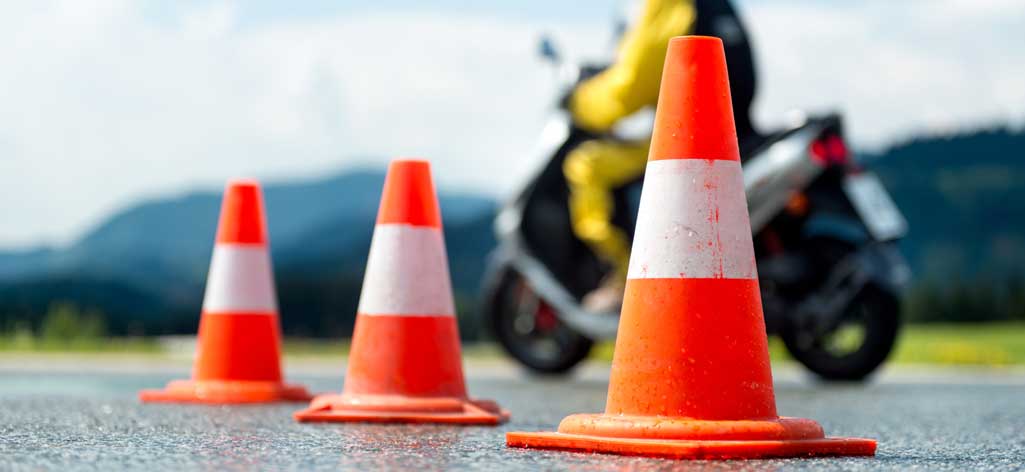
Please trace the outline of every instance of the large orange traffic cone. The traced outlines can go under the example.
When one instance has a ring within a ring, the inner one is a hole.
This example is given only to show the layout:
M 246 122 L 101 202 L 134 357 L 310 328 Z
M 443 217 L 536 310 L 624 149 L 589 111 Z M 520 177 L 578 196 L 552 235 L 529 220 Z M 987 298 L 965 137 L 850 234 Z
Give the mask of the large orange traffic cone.
M 215 246 L 209 271 L 197 343 L 197 355 L 191 380 L 171 381 L 164 390 L 147 390 L 140 392 L 140 400 L 147 402 L 248 403 L 282 401 L 308 401 L 311 397 L 304 387 L 283 384 L 280 362 L 280 332 L 271 262 L 268 252 L 267 236 L 261 190 L 255 181 L 238 180 L 228 183 L 223 201 Z
M 508 420 L 509 414 L 492 401 L 468 399 L 463 376 L 459 339 L 439 209 L 427 162 L 400 160 L 392 163 L 386 179 L 362 289 L 343 393 L 317 396 L 308 409 L 295 413 L 298 421 L 455 423 L 468 424 L 497 424 Z
M 667 457 L 716 459 L 837 455 L 874 455 L 875 440 L 825 437 L 821 426 L 813 420 L 777 416 L 756 268 L 722 43 L 712 37 L 679 37 L 669 44 L 628 274 L 624 303 L 614 354 L 605 414 L 582 414 L 565 417 L 556 433 L 507 433 L 507 446 Z

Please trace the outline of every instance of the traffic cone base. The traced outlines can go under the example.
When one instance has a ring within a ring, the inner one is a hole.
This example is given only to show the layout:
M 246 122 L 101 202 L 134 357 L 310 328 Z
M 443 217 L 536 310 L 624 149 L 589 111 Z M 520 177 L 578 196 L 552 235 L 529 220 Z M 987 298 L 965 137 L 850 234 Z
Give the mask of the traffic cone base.
M 203 317 L 200 323 L 200 332 L 205 334 L 198 339 L 198 350 L 205 353 L 205 362 L 194 367 L 194 380 L 172 380 L 164 390 L 144 390 L 138 395 L 142 402 L 210 403 L 251 403 L 289 401 L 301 402 L 310 400 L 312 396 L 303 386 L 282 384 L 278 379 L 281 373 L 276 367 L 280 361 L 276 337 L 277 319 L 271 314 L 221 314 Z M 249 353 L 245 362 L 236 362 L 231 359 L 232 354 L 240 352 Z M 248 379 L 244 380 L 228 380 L 224 379 Z
M 320 395 L 313 400 L 308 408 L 293 414 L 296 420 L 302 422 L 428 423 L 494 425 L 508 421 L 510 414 L 492 401 L 473 399 L 468 396 L 463 375 L 459 334 L 445 248 L 441 217 L 428 163 L 420 160 L 396 160 L 390 165 L 385 182 L 360 297 L 343 391 L 339 394 Z
M 234 381 L 212 380 L 177 380 L 169 382 L 164 390 L 142 390 L 138 396 L 142 402 L 167 403 L 233 404 L 277 402 L 307 402 L 313 397 L 303 386 L 285 384 L 275 381 Z
M 850 438 L 831 438 L 792 440 L 689 440 L 616 438 L 554 432 L 528 433 L 512 432 L 507 434 L 507 446 L 514 447 L 549 449 L 594 453 L 667 458 L 672 459 L 756 459 L 831 456 L 870 456 L 875 454 L 876 444 L 874 440 Z
M 725 421 L 684 419 L 659 417 L 593 414 L 578 414 L 567 417 L 560 423 L 559 432 L 569 434 L 591 435 L 605 437 L 626 437 L 638 439 L 688 440 L 790 440 L 821 439 L 825 436 L 820 425 L 813 420 L 783 417 L 767 420 L 729 420 Z
M 819 424 L 813 420 L 783 417 L 766 420 L 698 420 L 664 417 L 593 414 L 579 414 L 567 417 L 560 424 L 558 432 L 525 433 L 515 432 L 507 433 L 507 445 L 513 447 L 536 448 L 687 459 L 748 459 L 803 456 L 852 456 L 873 455 L 876 448 L 875 440 L 853 438 L 826 438 Z
M 295 419 L 301 422 L 363 422 L 386 423 L 431 423 L 477 425 L 496 425 L 507 421 L 510 416 L 509 412 L 502 409 L 492 401 L 460 398 L 420 398 L 397 395 L 336 394 L 317 396 L 308 409 L 293 414 Z
M 458 349 L 451 348 L 459 345 L 457 328 L 451 316 L 387 315 L 366 315 L 358 317 L 350 359 L 350 370 L 346 380 L 346 390 L 364 392 L 318 395 L 308 408 L 294 414 L 295 419 L 301 422 L 437 423 L 493 425 L 507 421 L 510 414 L 489 400 L 467 399 Z M 403 395 L 388 393 L 396 390 L 396 383 L 400 384 Z M 433 337 L 424 337 L 418 333 L 433 333 Z M 388 369 L 379 368 L 381 364 L 389 365 Z

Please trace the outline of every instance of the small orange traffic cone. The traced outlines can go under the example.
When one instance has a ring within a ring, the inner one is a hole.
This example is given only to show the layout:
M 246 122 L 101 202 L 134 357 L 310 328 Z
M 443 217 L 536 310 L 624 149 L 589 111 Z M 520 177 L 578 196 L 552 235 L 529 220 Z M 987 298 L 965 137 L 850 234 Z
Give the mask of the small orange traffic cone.
M 507 446 L 678 458 L 713 459 L 875 454 L 875 440 L 825 437 L 821 426 L 813 420 L 782 417 L 777 415 L 751 235 L 722 43 L 713 37 L 679 37 L 669 44 L 628 274 L 624 303 L 614 354 L 605 414 L 583 414 L 567 416 L 553 433 L 509 432 Z
M 243 403 L 286 401 L 308 401 L 311 397 L 304 387 L 283 384 L 280 363 L 280 332 L 273 276 L 268 249 L 264 211 L 260 187 L 255 181 L 237 180 L 228 183 L 223 201 L 215 246 L 208 276 L 197 342 L 197 353 L 192 379 L 171 381 L 164 390 L 143 390 L 139 396 L 142 402 Z
M 428 163 L 424 161 L 399 160 L 392 162 L 386 179 L 361 294 L 343 393 L 317 396 L 308 408 L 293 415 L 298 421 L 447 423 L 495 425 L 506 421 L 510 414 L 491 401 L 468 398 L 463 375 L 458 331 L 439 210 Z

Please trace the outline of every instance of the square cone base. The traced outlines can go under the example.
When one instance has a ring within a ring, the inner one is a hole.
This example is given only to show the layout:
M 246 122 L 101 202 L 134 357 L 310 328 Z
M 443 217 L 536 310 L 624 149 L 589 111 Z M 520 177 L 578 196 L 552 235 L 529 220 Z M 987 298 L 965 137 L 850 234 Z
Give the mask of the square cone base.
M 510 414 L 492 401 L 486 400 L 451 398 L 423 398 L 388 395 L 322 395 L 315 398 L 309 408 L 295 413 L 294 418 L 300 422 L 356 422 L 379 423 L 426 423 L 464 425 L 498 425 L 509 420 Z
M 308 402 L 313 396 L 302 385 L 291 385 L 278 382 L 260 381 L 215 381 L 177 380 L 168 383 L 164 390 L 144 390 L 139 392 L 139 400 L 145 403 L 188 403 L 211 404 L 237 404 L 283 402 Z
M 853 438 L 831 438 L 792 440 L 690 440 L 636 439 L 594 436 L 553 432 L 509 432 L 506 437 L 507 446 L 512 447 L 562 450 L 569 451 L 678 459 L 749 459 L 833 456 L 874 456 L 876 448 L 876 440 Z

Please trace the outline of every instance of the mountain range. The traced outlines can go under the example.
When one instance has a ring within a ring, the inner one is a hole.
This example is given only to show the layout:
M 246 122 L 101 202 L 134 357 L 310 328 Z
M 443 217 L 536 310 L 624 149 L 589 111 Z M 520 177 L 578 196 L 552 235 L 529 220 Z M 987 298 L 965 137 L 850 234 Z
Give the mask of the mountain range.
M 53 301 L 68 301 L 103 312 L 115 334 L 181 332 L 193 330 L 201 301 L 222 196 L 217 192 L 197 192 L 182 196 L 146 201 L 114 214 L 67 248 L 0 253 L 0 313 L 35 324 Z M 312 181 L 265 184 L 264 190 L 269 236 L 282 313 L 295 312 L 296 316 L 281 316 L 287 332 L 345 334 L 351 325 L 384 178 L 382 171 L 361 170 Z M 497 205 L 494 200 L 482 196 L 444 192 L 439 194 L 455 292 L 460 300 L 472 297 L 481 278 L 487 254 L 494 243 L 491 225 Z
M 104 313 L 111 334 L 194 333 L 220 205 L 220 192 L 206 191 L 142 202 L 112 215 L 67 248 L 0 253 L 0 331 L 18 321 L 37 326 L 52 303 L 63 301 Z M 963 134 L 912 139 L 861 159 L 878 173 L 909 221 L 910 233 L 900 244 L 918 279 L 940 287 L 972 280 L 992 280 L 1025 275 L 1025 132 L 998 128 Z M 384 175 L 379 170 L 359 170 L 316 180 L 267 184 L 264 188 L 272 252 L 284 330 L 290 334 L 317 336 L 346 336 L 351 330 Z M 495 246 L 491 225 L 498 205 L 493 199 L 478 195 L 442 191 L 439 197 L 463 334 L 473 338 L 477 331 L 473 306 L 488 252 Z
M 920 137 L 892 146 L 884 152 L 862 156 L 863 160 L 880 176 L 909 223 L 909 234 L 901 242 L 901 247 L 911 264 L 917 280 L 943 284 L 952 280 L 999 279 L 1025 274 L 1025 131 L 996 128 L 946 136 Z

